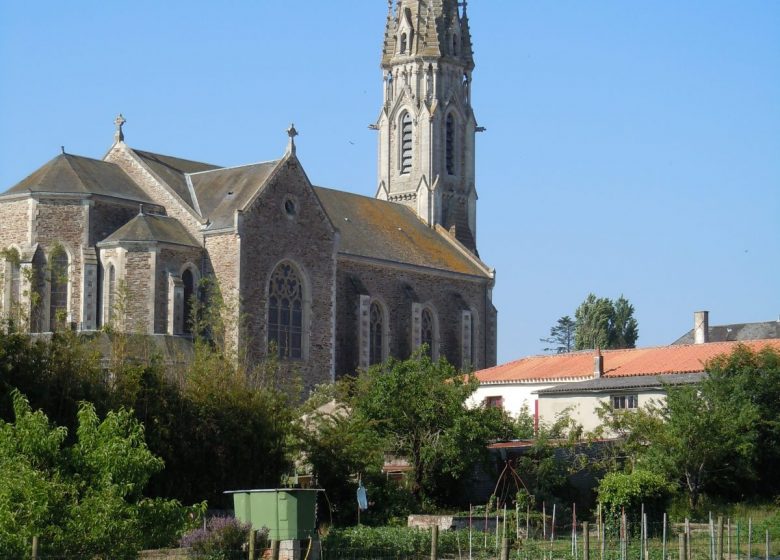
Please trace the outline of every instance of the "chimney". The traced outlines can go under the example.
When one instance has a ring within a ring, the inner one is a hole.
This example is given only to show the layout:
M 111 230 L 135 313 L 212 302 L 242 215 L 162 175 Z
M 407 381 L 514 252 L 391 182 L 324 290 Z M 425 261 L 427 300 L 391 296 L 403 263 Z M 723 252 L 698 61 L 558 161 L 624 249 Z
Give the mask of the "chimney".
M 698 311 L 694 313 L 694 344 L 703 344 L 709 342 L 708 311 Z
M 597 352 L 594 358 L 594 368 L 593 375 L 595 379 L 599 379 L 603 376 L 604 370 L 603 363 L 604 359 L 601 353 L 600 348 L 597 348 Z

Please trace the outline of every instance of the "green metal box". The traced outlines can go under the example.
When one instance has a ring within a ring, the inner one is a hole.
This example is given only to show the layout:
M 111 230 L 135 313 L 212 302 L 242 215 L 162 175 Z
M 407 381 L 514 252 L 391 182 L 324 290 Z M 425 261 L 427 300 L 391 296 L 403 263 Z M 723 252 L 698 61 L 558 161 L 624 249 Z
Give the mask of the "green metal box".
M 318 490 L 312 489 L 260 489 L 256 490 L 229 491 L 224 493 L 233 495 L 235 517 L 245 523 L 250 523 L 254 529 L 259 530 L 265 527 L 269 529 L 269 539 L 278 541 L 291 540 L 304 540 L 316 536 L 315 525 L 315 519 L 316 499 Z

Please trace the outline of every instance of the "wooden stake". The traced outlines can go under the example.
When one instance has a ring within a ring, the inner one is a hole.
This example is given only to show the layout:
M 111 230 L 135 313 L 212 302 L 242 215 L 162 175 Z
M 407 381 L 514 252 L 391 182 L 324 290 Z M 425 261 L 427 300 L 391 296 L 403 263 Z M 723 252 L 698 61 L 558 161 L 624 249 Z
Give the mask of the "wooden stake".
M 589 523 L 585 520 L 582 525 L 583 537 L 583 560 L 590 560 L 589 551 Z
M 430 556 L 431 560 L 437 560 L 438 556 L 438 537 L 439 529 L 438 525 L 433 525 L 431 535 L 431 552 Z
M 667 560 L 667 515 L 665 512 L 663 515 L 662 539 L 662 560 Z
M 248 560 L 255 560 L 255 553 L 256 529 L 250 529 L 249 534 L 249 543 Z

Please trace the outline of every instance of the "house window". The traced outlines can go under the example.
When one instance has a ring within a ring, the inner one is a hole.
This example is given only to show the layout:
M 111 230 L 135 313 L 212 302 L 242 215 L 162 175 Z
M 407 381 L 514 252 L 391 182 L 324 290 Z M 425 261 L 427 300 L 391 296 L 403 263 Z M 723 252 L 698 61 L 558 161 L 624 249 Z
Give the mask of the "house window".
M 409 112 L 404 112 L 401 119 L 401 133 L 400 137 L 401 153 L 401 174 L 407 174 L 411 171 L 412 163 L 412 119 Z
M 186 334 L 191 334 L 192 332 L 194 297 L 195 291 L 195 281 L 193 273 L 190 269 L 186 269 L 182 274 L 183 296 L 183 332 Z
M 454 134 L 454 118 L 451 112 L 446 119 L 445 139 L 446 143 L 446 170 L 449 175 L 455 175 Z
M 369 361 L 370 365 L 381 363 L 384 359 L 384 315 L 382 307 L 376 302 L 373 302 L 370 307 L 370 324 L 369 347 Z
M 611 399 L 613 409 L 617 410 L 622 409 L 638 409 L 638 395 L 613 395 Z
M 268 315 L 268 334 L 267 338 L 269 347 L 275 346 L 281 358 L 301 359 L 303 355 L 303 289 L 300 277 L 291 264 L 287 263 L 281 263 L 272 274 L 269 284 L 268 293 L 269 310 Z
M 503 408 L 503 396 L 489 396 L 484 399 L 484 406 L 487 408 Z
M 69 277 L 69 261 L 67 253 L 61 249 L 52 254 L 50 261 L 50 306 L 49 311 L 50 329 L 53 331 L 64 328 L 67 322 L 68 289 Z

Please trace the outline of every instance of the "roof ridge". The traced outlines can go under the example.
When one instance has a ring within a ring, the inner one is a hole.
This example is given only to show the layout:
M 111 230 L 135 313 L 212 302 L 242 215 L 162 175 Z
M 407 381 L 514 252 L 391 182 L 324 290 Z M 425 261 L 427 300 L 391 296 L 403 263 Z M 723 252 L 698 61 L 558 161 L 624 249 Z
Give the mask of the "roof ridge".
M 183 172 L 184 175 L 188 177 L 210 173 L 233 170 L 242 168 L 247 167 L 270 164 L 275 164 L 282 160 L 280 159 L 274 159 L 270 160 L 252 163 L 238 165 L 226 167 L 217 167 L 213 169 L 196 172 Z
M 210 166 L 218 169 L 222 168 L 221 166 L 214 164 L 197 160 L 184 158 L 177 156 L 173 156 L 165 154 L 134 148 L 127 146 L 130 150 L 138 154 L 145 154 L 147 155 L 174 159 L 186 162 L 193 163 Z

